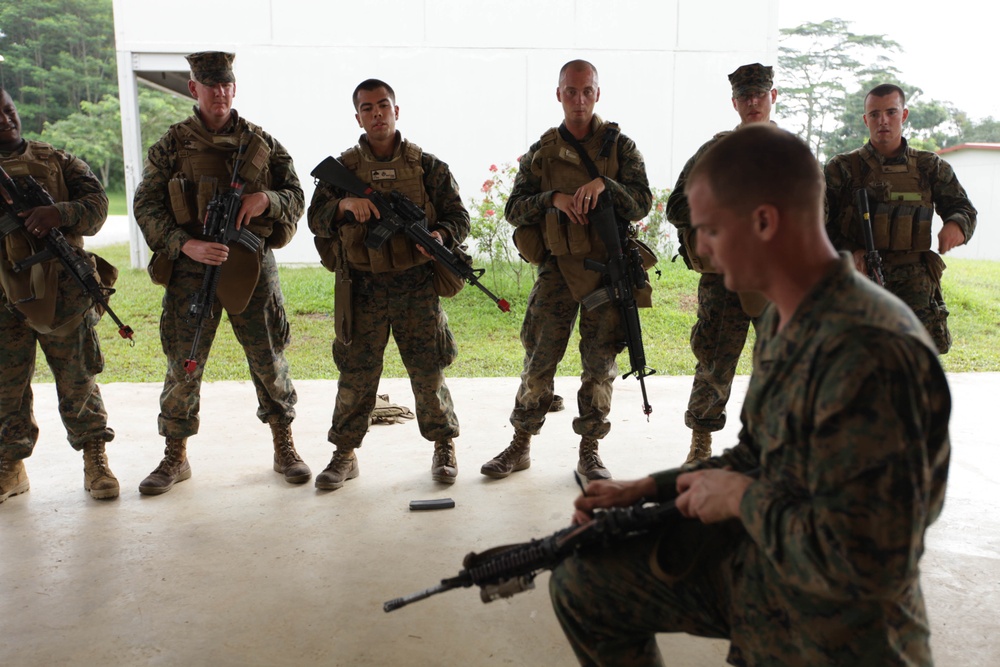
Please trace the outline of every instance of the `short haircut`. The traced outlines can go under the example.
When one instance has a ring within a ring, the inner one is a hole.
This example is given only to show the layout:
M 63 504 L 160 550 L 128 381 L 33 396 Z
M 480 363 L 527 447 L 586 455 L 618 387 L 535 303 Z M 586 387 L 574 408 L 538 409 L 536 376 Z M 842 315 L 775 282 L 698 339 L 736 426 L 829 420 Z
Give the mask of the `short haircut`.
M 884 83 L 877 86 L 870 90 L 865 96 L 864 101 L 866 102 L 868 98 L 872 96 L 877 97 L 884 97 L 896 93 L 899 95 L 902 107 L 906 107 L 906 94 L 900 86 L 888 83 Z
M 565 75 L 567 71 L 572 70 L 577 71 L 586 69 L 590 69 L 593 73 L 594 81 L 595 86 L 599 86 L 599 77 L 597 69 L 593 64 L 588 61 L 580 59 L 575 59 L 564 64 L 560 70 L 558 84 L 561 87 Z
M 698 180 L 705 179 L 717 203 L 724 208 L 739 212 L 747 212 L 762 204 L 774 205 L 780 210 L 816 210 L 821 207 L 825 191 L 825 179 L 820 165 L 807 145 L 794 134 L 767 123 L 748 125 L 733 132 L 714 144 L 696 163 L 689 176 L 688 189 Z
M 388 84 L 383 81 L 376 79 L 366 79 L 357 85 L 352 95 L 352 98 L 355 109 L 357 110 L 359 105 L 359 95 L 360 91 L 365 91 L 369 92 L 374 91 L 380 88 L 384 88 L 388 93 L 390 99 L 395 105 L 395 94 L 393 88 Z

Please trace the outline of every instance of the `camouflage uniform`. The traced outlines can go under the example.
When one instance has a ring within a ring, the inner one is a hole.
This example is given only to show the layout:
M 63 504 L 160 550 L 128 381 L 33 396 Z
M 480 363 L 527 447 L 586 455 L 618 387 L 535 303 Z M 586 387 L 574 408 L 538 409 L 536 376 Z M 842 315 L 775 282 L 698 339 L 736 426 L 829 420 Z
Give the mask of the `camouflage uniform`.
M 949 164 L 932 152 L 910 149 L 904 138 L 901 153 L 895 158 L 885 158 L 868 143 L 856 151 L 836 156 L 830 160 L 825 169 L 827 184 L 827 232 L 837 249 L 853 251 L 864 248 L 854 202 L 855 190 L 863 185 L 868 189 L 873 222 L 881 204 L 888 209 L 887 193 L 880 193 L 879 176 L 866 161 L 874 161 L 888 172 L 891 168 L 899 170 L 911 164 L 913 189 L 926 191 L 930 200 L 926 205 L 925 230 L 919 230 L 917 220 L 913 226 L 913 242 L 897 250 L 889 249 L 879 242 L 876 229 L 876 247 L 882 253 L 885 287 L 910 306 L 930 333 L 940 353 L 944 355 L 951 347 L 951 337 L 947 324 L 948 312 L 941 290 L 941 278 L 945 265 L 940 256 L 930 249 L 930 202 L 943 221 L 958 223 L 968 243 L 976 229 L 977 213 Z
M 863 278 L 845 254 L 836 268 L 820 281 L 780 332 L 774 309 L 763 314 L 755 352 L 755 366 L 742 414 L 743 426 L 737 446 L 696 466 L 758 472 L 759 478 L 748 487 L 740 505 L 740 520 L 708 525 L 684 520 L 666 530 L 597 554 L 570 558 L 553 572 L 550 585 L 556 612 L 582 664 L 661 665 L 654 638 L 655 632 L 680 632 L 731 639 L 728 661 L 736 665 L 931 665 L 928 624 L 917 570 L 926 528 L 941 512 L 948 470 L 950 394 L 930 337 L 903 303 Z M 654 474 L 660 501 L 676 496 L 676 480 L 682 468 Z
M 135 217 L 151 250 L 174 263 L 164 295 L 160 327 L 161 343 L 169 365 L 160 399 L 159 434 L 171 438 L 185 438 L 199 431 L 200 384 L 221 314 L 221 304 L 216 300 L 214 319 L 206 319 L 200 346 L 195 355 L 198 366 L 189 376 L 182 365 L 189 355 L 194 332 L 188 313 L 192 295 L 201 289 L 205 266 L 181 253 L 181 247 L 195 236 L 190 225 L 179 225 L 169 204 L 168 182 L 178 173 L 178 144 L 174 130 L 185 123 L 193 123 L 207 131 L 196 110 L 193 116 L 172 128 L 149 150 L 141 183 L 136 192 L 134 204 Z M 284 308 L 277 268 L 271 248 L 280 247 L 289 241 L 304 207 L 304 197 L 290 156 L 278 141 L 255 126 L 253 130 L 271 150 L 267 165 L 272 183 L 265 190 L 271 204 L 263 217 L 253 219 L 250 228 L 257 231 L 281 229 L 266 237 L 260 264 L 260 275 L 246 308 L 239 314 L 229 313 L 229 319 L 237 339 L 244 349 L 258 400 L 257 417 L 266 424 L 290 424 L 295 416 L 296 395 L 283 352 L 290 340 L 290 331 Z M 233 110 L 229 123 L 217 134 L 240 136 L 252 127 Z M 246 192 L 262 189 L 249 183 Z
M 446 442 L 459 436 L 459 424 L 443 372 L 457 356 L 457 347 L 433 284 L 433 269 L 427 260 L 402 270 L 372 271 L 370 265 L 367 271 L 352 261 L 348 263 L 351 281 L 352 341 L 348 346 L 338 335 L 333 344 L 334 360 L 339 371 L 338 390 L 328 440 L 342 450 L 359 448 L 368 429 L 383 365 L 384 352 L 391 332 L 408 373 L 415 399 L 415 412 L 421 435 L 429 441 Z M 429 229 L 440 232 L 449 246 L 462 243 L 470 231 L 470 218 L 458 192 L 458 187 L 447 165 L 433 155 L 418 149 L 426 200 L 433 213 Z M 319 181 L 308 210 L 308 225 L 321 244 L 340 237 L 345 221 L 334 220 L 340 200 L 351 194 Z M 387 160 L 379 160 L 372 153 L 364 135 L 355 148 L 368 163 L 398 161 L 412 144 L 402 141 L 397 131 L 395 154 Z M 414 245 L 399 232 L 387 244 L 394 243 L 397 238 L 412 249 Z M 358 174 L 361 179 L 371 181 L 371 174 Z
M 690 339 L 691 349 L 696 359 L 693 384 L 684 420 L 688 429 L 712 432 L 722 430 L 726 423 L 726 409 L 739 359 L 744 347 L 751 322 L 756 323 L 757 310 L 753 310 L 754 318 L 745 310 L 738 293 L 726 289 L 723 276 L 715 271 L 706 258 L 698 258 L 696 251 L 696 235 L 691 232 L 690 212 L 686 192 L 687 179 L 696 162 L 712 146 L 731 132 L 719 133 L 700 147 L 685 165 L 667 201 L 667 218 L 679 231 L 682 242 L 678 250 L 688 267 L 699 272 L 697 321 L 692 328 Z
M 595 289 L 601 277 L 595 272 L 575 271 L 567 276 L 572 267 L 560 259 L 573 257 L 582 266 L 582 257 L 575 255 L 550 256 L 539 265 L 537 277 L 530 294 L 521 331 L 521 340 L 525 353 L 521 381 L 509 421 L 517 430 L 534 435 L 540 431 L 553 398 L 554 376 L 565 351 L 578 315 L 580 323 L 581 386 L 577 395 L 579 414 L 573 421 L 573 431 L 585 438 L 602 439 L 611 429 L 607 418 L 611 405 L 613 380 L 618 374 L 616 357 L 624 348 L 625 335 L 618 310 L 610 304 L 591 310 L 580 308 L 579 297 L 573 294 L 580 289 L 571 283 L 582 275 L 593 280 Z M 617 172 L 604 178 L 606 190 L 611 196 L 617 218 L 634 221 L 642 219 L 650 210 L 652 199 L 642 155 L 632 140 L 620 133 L 617 140 Z M 505 217 L 515 227 L 546 224 L 546 216 L 551 210 L 554 191 L 545 189 L 543 174 L 547 168 L 535 157 L 543 148 L 543 140 L 533 144 L 520 159 L 519 168 L 505 211 Z M 601 148 L 604 122 L 595 114 L 590 131 L 579 143 L 589 150 Z M 576 162 L 583 183 L 591 179 L 583 164 Z M 598 260 L 603 262 L 606 252 Z
M 95 376 L 104 370 L 104 361 L 95 327 L 99 319 L 91 300 L 56 260 L 49 260 L 57 265 L 56 321 L 64 321 L 82 315 L 82 320 L 69 331 L 57 330 L 53 333 L 38 333 L 11 310 L 6 297 L 0 294 L 3 303 L 0 309 L 0 373 L 0 459 L 19 460 L 30 456 L 38 438 L 39 430 L 33 415 L 31 381 L 34 372 L 37 340 L 53 373 L 59 402 L 59 410 L 71 447 L 81 451 L 88 442 L 110 442 L 116 434 L 107 425 L 107 415 Z M 0 153 L 0 166 L 13 173 L 12 164 L 23 161 L 26 155 L 43 154 L 47 158 L 35 161 L 46 169 L 54 169 L 53 177 L 64 182 L 65 188 L 49 188 L 64 223 L 59 228 L 74 246 L 83 247 L 82 236 L 92 236 L 100 230 L 106 220 L 108 199 L 99 181 L 83 161 L 65 152 L 37 142 L 26 142 L 21 149 L 12 153 Z M 60 197 L 58 190 L 65 190 L 66 198 Z

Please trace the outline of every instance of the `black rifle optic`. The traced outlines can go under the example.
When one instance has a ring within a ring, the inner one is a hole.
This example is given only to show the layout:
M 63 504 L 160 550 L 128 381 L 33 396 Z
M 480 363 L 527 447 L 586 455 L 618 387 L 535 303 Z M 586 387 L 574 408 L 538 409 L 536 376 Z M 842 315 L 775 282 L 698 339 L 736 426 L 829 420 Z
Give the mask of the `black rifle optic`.
M 259 252 L 262 244 L 262 239 L 244 227 L 237 230 L 236 223 L 241 204 L 241 197 L 246 183 L 240 175 L 240 167 L 248 147 L 247 137 L 243 137 L 234 160 L 233 171 L 229 187 L 217 192 L 207 204 L 203 232 L 208 241 L 224 244 L 238 243 L 254 253 Z M 187 314 L 194 322 L 195 330 L 189 357 L 184 363 L 185 370 L 189 375 L 197 369 L 196 353 L 205 321 L 214 318 L 214 304 L 222 266 L 207 265 L 200 290 L 193 297 Z
M 96 270 L 81 251 L 71 246 L 59 228 L 51 228 L 44 237 L 45 249 L 13 265 L 13 271 L 20 272 L 49 259 L 57 259 L 89 298 L 113 319 L 118 326 L 119 335 L 134 344 L 134 330 L 122 322 L 110 306 L 108 300 L 115 290 L 101 285 Z M 12 221 L 0 229 L 0 239 L 19 229 L 24 229 L 22 219 L 18 215 L 34 207 L 54 205 L 54 201 L 47 191 L 30 175 L 20 177 L 22 188 L 0 166 L 0 185 L 10 196 L 12 204 L 0 196 L 0 207 Z M 19 226 L 16 221 L 22 221 Z
M 454 577 L 441 580 L 440 584 L 413 594 L 387 601 L 383 605 L 383 611 L 389 612 L 439 593 L 458 588 L 479 587 L 482 601 L 487 603 L 499 598 L 508 598 L 517 593 L 533 589 L 535 577 L 543 571 L 552 569 L 570 555 L 584 549 L 605 547 L 628 536 L 653 530 L 680 516 L 674 501 L 664 503 L 598 510 L 588 523 L 565 528 L 547 537 L 520 544 L 496 547 L 480 554 L 470 553 L 463 559 L 463 569 Z
M 648 401 L 644 378 L 655 373 L 654 369 L 647 366 L 638 311 L 633 290 L 645 287 L 646 276 L 638 248 L 633 246 L 627 253 L 624 249 L 623 228 L 617 222 L 610 197 L 606 192 L 599 195 L 597 208 L 587 214 L 589 224 L 594 225 L 608 252 L 608 261 L 603 264 L 591 259 L 584 259 L 585 268 L 598 272 L 605 276 L 605 285 L 581 300 L 582 306 L 592 309 L 610 301 L 619 309 L 625 333 L 625 343 L 629 353 L 630 370 L 621 377 L 625 378 L 635 374 L 640 383 L 643 405 L 643 413 L 648 417 L 653 411 Z
M 440 242 L 428 231 L 426 213 L 404 195 L 396 191 L 391 192 L 388 200 L 361 180 L 338 160 L 328 156 L 310 173 L 313 177 L 357 196 L 365 198 L 372 202 L 379 211 L 380 218 L 369 222 L 365 246 L 378 250 L 396 231 L 401 231 L 414 242 L 421 246 L 437 262 L 451 272 L 482 291 L 492 300 L 502 312 L 509 312 L 510 306 L 506 300 L 496 296 L 479 281 L 486 271 L 482 268 L 476 269 L 460 259 Z
M 881 257 L 875 248 L 867 192 L 864 188 L 860 188 L 855 193 L 857 206 L 861 222 L 861 226 L 864 238 L 865 248 L 864 258 L 868 277 L 877 284 L 884 287 L 885 282 Z

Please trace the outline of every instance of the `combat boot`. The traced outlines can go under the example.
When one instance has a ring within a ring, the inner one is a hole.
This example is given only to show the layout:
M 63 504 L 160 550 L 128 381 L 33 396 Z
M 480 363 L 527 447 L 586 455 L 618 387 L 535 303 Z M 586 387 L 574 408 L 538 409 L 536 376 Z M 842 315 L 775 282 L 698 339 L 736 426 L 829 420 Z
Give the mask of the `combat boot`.
M 331 460 L 327 467 L 315 479 L 316 488 L 324 490 L 335 490 L 341 488 L 347 480 L 357 478 L 359 474 L 358 462 L 353 448 L 342 448 L 338 447 L 334 452 Z
M 564 410 L 564 400 L 562 396 L 558 395 L 553 395 L 553 399 L 548 410 L 549 414 L 550 413 L 558 412 Z
M 684 463 L 686 465 L 706 460 L 712 456 L 712 452 L 711 448 L 712 442 L 712 432 L 699 429 L 693 429 L 689 454 Z
M 530 467 L 530 445 L 531 433 L 515 428 L 515 432 L 511 444 L 502 452 L 481 467 L 481 474 L 496 479 L 506 478 L 513 472 L 524 470 Z
M 84 487 L 94 499 L 112 499 L 119 496 L 119 482 L 108 466 L 108 460 L 105 451 L 105 442 L 101 440 L 89 441 L 83 445 L 84 471 Z
M 22 460 L 10 460 L 0 457 L 0 503 L 2 503 L 10 497 L 27 492 L 30 487 L 29 482 L 24 465 Z
M 139 485 L 139 492 L 145 495 L 160 495 L 170 490 L 175 483 L 189 479 L 191 475 L 191 468 L 186 455 L 186 438 L 176 438 L 167 436 L 164 458 L 153 472 L 148 475 Z
M 294 446 L 290 424 L 270 423 L 274 446 L 274 461 L 273 468 L 275 472 L 282 473 L 286 481 L 293 484 L 299 484 L 307 482 L 311 476 L 311 470 L 298 454 Z
M 453 484 L 457 476 L 457 464 L 453 440 L 448 439 L 436 442 L 434 452 L 431 471 L 433 480 L 440 483 L 449 484 Z
M 584 436 L 581 440 L 579 448 L 579 459 L 577 467 L 577 472 L 586 477 L 590 481 L 602 479 L 611 479 L 611 473 L 605 468 L 601 459 L 598 453 L 598 440 Z

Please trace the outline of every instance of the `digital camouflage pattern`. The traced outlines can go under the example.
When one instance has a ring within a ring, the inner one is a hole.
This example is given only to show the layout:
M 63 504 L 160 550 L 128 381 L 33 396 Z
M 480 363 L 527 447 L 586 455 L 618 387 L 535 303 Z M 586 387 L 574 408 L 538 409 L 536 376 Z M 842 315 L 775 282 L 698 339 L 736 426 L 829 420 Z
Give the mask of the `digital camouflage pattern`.
M 159 434 L 168 437 L 183 438 L 195 435 L 199 430 L 200 385 L 221 313 L 219 301 L 215 303 L 216 319 L 206 321 L 197 353 L 198 367 L 189 378 L 182 365 L 189 353 L 195 329 L 187 314 L 192 296 L 201 288 L 205 267 L 181 253 L 181 247 L 193 237 L 178 224 L 168 206 L 168 181 L 178 172 L 173 134 L 169 130 L 148 152 L 141 183 L 137 189 L 133 208 L 137 221 L 151 250 L 176 260 L 164 297 L 160 325 L 161 342 L 167 359 L 167 371 L 160 400 Z M 261 261 L 260 276 L 247 307 L 240 315 L 228 314 L 234 333 L 244 350 L 258 398 L 257 418 L 266 423 L 291 423 L 297 398 L 283 352 L 291 339 L 275 259 L 265 239 L 265 251 Z M 266 192 L 271 205 L 264 215 L 293 230 L 304 210 L 304 197 L 290 156 L 281 144 L 265 133 L 260 132 L 271 149 L 268 165 L 272 185 Z M 241 131 L 245 124 L 234 111 L 232 120 L 221 133 Z
M 735 665 L 932 665 L 929 632 L 918 570 L 926 530 L 942 510 L 950 455 L 948 428 L 951 404 L 947 382 L 929 336 L 905 304 L 855 271 L 846 254 L 834 270 L 817 285 L 780 332 L 776 310 L 768 309 L 762 319 L 738 445 L 694 468 L 725 467 L 758 475 L 741 500 L 740 520 L 708 525 L 687 521 L 667 528 L 659 542 L 650 537 L 594 556 L 575 556 L 552 574 L 551 587 L 556 610 L 582 664 L 661 665 L 653 634 L 676 631 L 731 639 L 728 661 Z M 676 497 L 676 477 L 685 470 L 676 469 L 654 474 L 660 501 Z
M 338 389 L 328 441 L 342 448 L 359 448 L 369 426 L 389 335 L 395 340 L 410 379 L 415 401 L 414 409 L 421 434 L 426 440 L 439 441 L 459 436 L 459 424 L 443 372 L 456 358 L 457 346 L 432 283 L 433 270 L 429 264 L 422 264 L 402 271 L 377 273 L 351 269 L 352 290 L 353 342 L 347 346 L 338 337 L 333 343 L 333 356 L 339 372 Z M 457 184 L 446 163 L 425 151 L 421 158 L 425 190 L 438 215 L 432 229 L 440 229 L 451 244 L 461 244 L 470 231 L 470 218 L 459 193 Z M 316 187 L 308 212 L 309 229 L 320 239 L 337 238 L 340 221 L 334 220 L 340 199 L 351 195 L 322 181 Z M 375 160 L 363 136 L 358 144 L 370 160 Z M 397 132 L 397 158 L 401 139 Z
M 615 376 L 619 373 L 615 358 L 624 348 L 625 337 L 618 309 L 611 304 L 606 304 L 592 311 L 582 308 L 574 298 L 556 259 L 551 256 L 539 266 L 537 277 L 530 294 L 520 336 L 525 352 L 521 381 L 510 417 L 511 425 L 535 435 L 543 425 L 552 400 L 556 369 L 564 355 L 579 313 L 580 324 L 581 386 L 577 394 L 579 414 L 573 421 L 574 433 L 599 440 L 610 431 L 609 415 Z M 618 219 L 640 220 L 649 212 L 652 200 L 643 156 L 632 139 L 620 133 L 617 142 L 618 173 L 604 178 L 606 191 L 610 194 Z M 518 172 L 505 208 L 505 217 L 514 226 L 541 224 L 552 205 L 553 190 L 545 190 L 541 179 L 531 169 L 534 156 L 543 146 L 540 141 L 533 144 L 520 159 Z M 601 124 L 595 115 L 591 131 Z M 580 163 L 577 167 L 586 175 L 586 168 Z M 592 138 L 589 134 L 580 143 L 585 144 Z
M 690 343 L 696 362 L 692 388 L 684 417 L 685 425 L 691 429 L 715 432 L 723 429 L 727 420 L 726 406 L 728 402 L 739 359 L 745 346 L 752 318 L 744 311 L 738 294 L 725 288 L 723 275 L 712 272 L 702 272 L 699 279 L 697 319 L 691 330 Z M 685 165 L 667 201 L 666 212 L 668 220 L 683 233 L 678 237 L 691 239 L 690 243 L 696 244 L 696 234 L 686 234 L 691 228 L 690 213 L 686 192 L 688 176 L 701 156 L 719 140 L 731 133 L 727 131 L 719 133 L 700 147 Z M 678 249 L 688 267 L 693 268 L 689 256 L 696 254 L 695 248 L 682 245 Z
M 235 83 L 235 76 L 231 67 L 236 55 L 232 53 L 213 51 L 192 53 L 185 57 L 190 67 L 192 78 L 203 85 L 212 86 L 222 83 Z
M 764 66 L 759 63 L 752 64 L 744 65 L 728 75 L 728 79 L 732 87 L 732 96 L 736 98 L 752 93 L 762 93 L 770 91 L 773 86 L 773 66 Z
M 886 288 L 899 297 L 912 309 L 931 335 L 940 353 L 945 354 L 951 346 L 951 337 L 947 324 L 948 312 L 941 289 L 941 275 L 945 267 L 942 259 L 934 251 L 925 251 L 917 262 L 896 263 L 897 257 L 910 252 L 879 251 L 883 258 L 883 270 Z M 917 150 L 917 169 L 922 185 L 929 185 L 935 210 L 944 222 L 955 222 L 962 230 L 967 244 L 976 229 L 977 212 L 948 163 L 932 152 Z M 865 249 L 859 241 L 844 234 L 842 224 L 844 217 L 854 215 L 854 181 L 851 161 L 849 153 L 834 156 L 824 168 L 827 185 L 826 204 L 827 233 L 837 250 L 855 251 Z M 903 150 L 897 158 L 885 158 L 868 143 L 859 150 L 863 156 L 876 158 L 883 165 L 906 164 L 906 142 L 903 138 Z
M 30 384 L 35 368 L 37 341 L 53 373 L 59 402 L 60 416 L 66 429 L 68 441 L 74 449 L 81 450 L 85 443 L 99 440 L 107 443 L 114 438 L 114 431 L 107 426 L 107 414 L 95 376 L 104 370 L 104 361 L 95 327 L 99 318 L 88 295 L 82 291 L 71 276 L 60 266 L 58 270 L 57 316 L 85 312 L 83 319 L 75 329 L 60 337 L 35 332 L 6 307 L 6 299 L 0 294 L 0 337 L 5 343 L 0 349 L 0 455 L 11 460 L 29 457 L 38 439 L 39 429 L 33 415 L 33 396 Z M 107 216 L 108 200 L 101 183 L 83 161 L 61 150 L 55 150 L 54 160 L 61 172 L 69 194 L 68 201 L 55 203 L 62 219 L 60 230 L 69 235 L 92 236 L 102 228 Z M 15 154 L 0 154 L 0 164 L 23 153 L 22 149 Z

